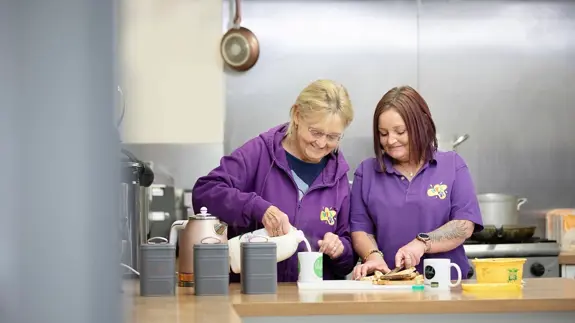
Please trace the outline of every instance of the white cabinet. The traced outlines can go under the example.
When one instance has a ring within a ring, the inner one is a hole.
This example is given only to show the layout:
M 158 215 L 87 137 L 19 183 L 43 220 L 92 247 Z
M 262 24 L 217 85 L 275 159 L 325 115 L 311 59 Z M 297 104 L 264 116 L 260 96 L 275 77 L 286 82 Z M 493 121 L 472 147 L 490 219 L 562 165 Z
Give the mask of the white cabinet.
M 575 265 L 562 265 L 561 268 L 561 275 L 562 277 L 575 279 Z
M 210 143 L 219 144 L 223 142 L 225 113 L 226 83 L 226 75 L 223 71 L 223 63 L 219 51 L 223 24 L 222 1 L 198 0 L 143 1 L 137 0 L 120 0 L 121 5 L 118 32 L 119 36 L 118 51 L 122 93 L 126 96 L 118 104 L 126 102 L 126 112 L 121 129 L 123 142 L 130 144 L 152 143 L 157 144 L 206 144 Z M 247 4 L 246 9 L 249 17 L 251 4 Z

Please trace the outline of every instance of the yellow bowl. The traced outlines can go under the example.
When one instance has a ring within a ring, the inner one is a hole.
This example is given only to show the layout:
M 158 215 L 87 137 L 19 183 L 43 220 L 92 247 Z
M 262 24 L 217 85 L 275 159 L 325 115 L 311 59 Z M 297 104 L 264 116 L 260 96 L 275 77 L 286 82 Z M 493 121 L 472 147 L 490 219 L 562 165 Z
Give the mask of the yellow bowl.
M 485 259 L 475 259 L 471 261 L 475 267 L 476 277 L 478 284 L 489 284 L 502 283 L 521 284 L 522 280 L 524 263 L 526 262 L 526 258 L 487 258 Z
M 461 286 L 463 291 L 472 292 L 519 292 L 523 289 L 521 285 L 505 283 L 498 283 L 484 284 L 476 283 L 478 284 L 468 283 L 462 283 Z
M 472 297 L 476 299 L 523 299 L 522 285 L 513 284 L 507 283 L 481 284 L 467 283 L 469 284 L 463 283 L 461 286 L 463 291 L 463 295 Z

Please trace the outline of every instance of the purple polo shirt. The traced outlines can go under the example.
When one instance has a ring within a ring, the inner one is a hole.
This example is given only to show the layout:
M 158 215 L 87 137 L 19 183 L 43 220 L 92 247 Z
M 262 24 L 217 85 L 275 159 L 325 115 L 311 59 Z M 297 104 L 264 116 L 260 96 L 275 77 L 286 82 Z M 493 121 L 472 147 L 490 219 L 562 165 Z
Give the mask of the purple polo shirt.
M 391 269 L 395 264 L 395 256 L 399 248 L 410 242 L 420 233 L 430 232 L 452 220 L 468 220 L 475 223 L 475 232 L 483 230 L 482 220 L 474 185 L 467 166 L 463 159 L 455 152 L 438 152 L 434 153 L 434 158 L 423 166 L 411 182 L 394 168 L 389 158 L 383 158 L 387 171 L 381 172 L 375 158 L 364 160 L 355 171 L 351 195 L 351 208 L 350 219 L 352 232 L 361 231 L 375 235 L 378 246 L 384 255 L 384 259 Z M 463 244 L 449 252 L 424 255 L 417 269 L 422 274 L 423 260 L 427 258 L 449 258 L 461 268 L 463 279 L 465 279 L 469 270 L 469 264 L 463 246 Z M 456 270 L 452 269 L 452 280 L 457 278 Z

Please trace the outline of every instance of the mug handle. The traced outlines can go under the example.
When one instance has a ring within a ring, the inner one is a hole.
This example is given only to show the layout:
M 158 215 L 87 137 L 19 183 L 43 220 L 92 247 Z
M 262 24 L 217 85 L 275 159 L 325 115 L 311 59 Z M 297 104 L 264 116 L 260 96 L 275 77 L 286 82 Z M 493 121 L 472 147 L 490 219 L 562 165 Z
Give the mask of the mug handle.
M 454 287 L 458 286 L 461 282 L 462 278 L 462 273 L 460 267 L 455 263 L 451 263 L 450 266 L 451 267 L 455 268 L 457 272 L 458 276 L 458 278 L 456 282 L 455 283 L 451 283 L 451 279 L 449 285 L 450 287 Z

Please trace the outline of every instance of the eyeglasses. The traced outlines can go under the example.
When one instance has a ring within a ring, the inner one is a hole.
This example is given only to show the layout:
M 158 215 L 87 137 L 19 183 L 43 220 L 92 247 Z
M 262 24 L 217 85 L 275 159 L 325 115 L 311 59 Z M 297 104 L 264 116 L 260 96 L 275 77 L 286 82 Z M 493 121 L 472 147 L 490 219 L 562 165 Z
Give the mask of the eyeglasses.
M 316 139 L 320 139 L 324 137 L 325 136 L 328 142 L 338 142 L 343 138 L 343 134 L 325 134 L 325 133 L 309 127 L 308 130 L 311 135 Z

